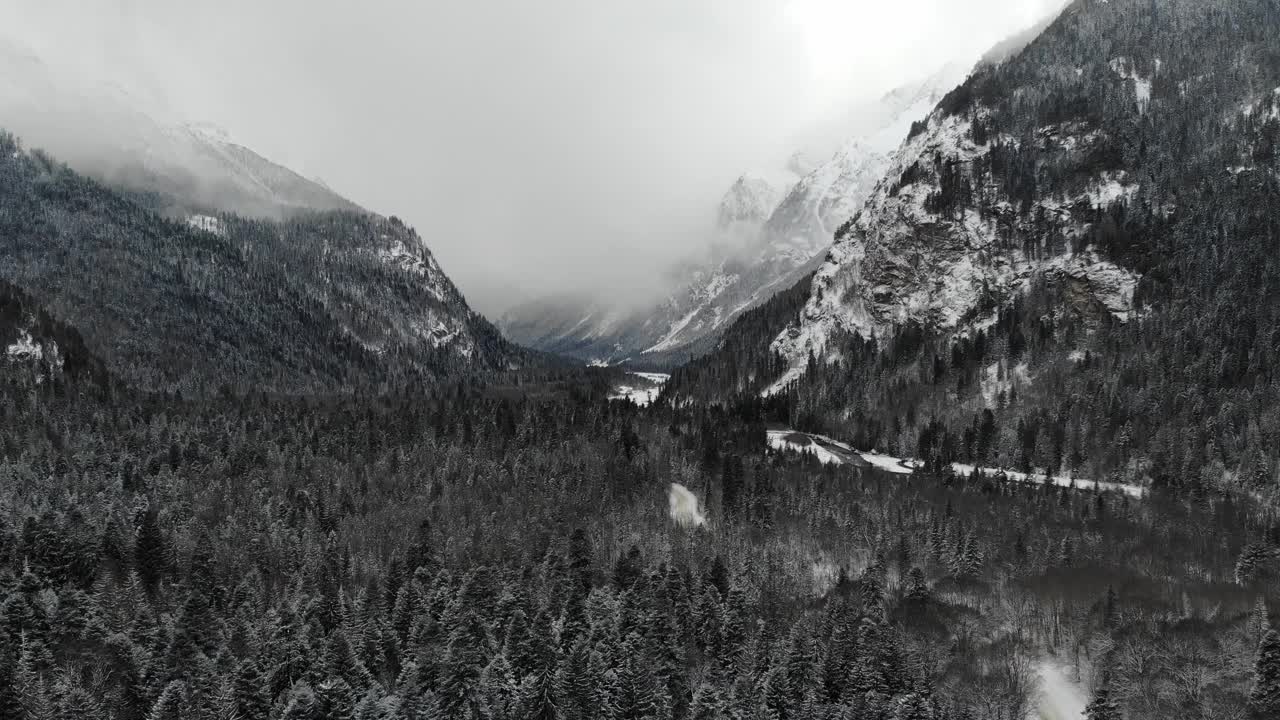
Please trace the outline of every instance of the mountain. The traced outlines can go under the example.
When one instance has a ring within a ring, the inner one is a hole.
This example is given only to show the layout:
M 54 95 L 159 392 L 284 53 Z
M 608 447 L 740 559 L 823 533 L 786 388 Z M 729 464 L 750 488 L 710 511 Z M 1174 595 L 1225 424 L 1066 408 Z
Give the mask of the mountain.
M 1074 2 L 1025 48 L 982 66 L 916 125 L 858 215 L 843 226 L 815 275 L 730 329 L 718 350 L 672 375 L 667 396 L 719 401 L 763 395 L 776 416 L 867 449 L 881 448 L 939 463 L 989 464 L 1038 472 L 1079 472 L 1150 484 L 1265 486 L 1272 482 L 1280 462 L 1267 430 L 1278 422 L 1271 399 L 1280 393 L 1270 362 L 1280 329 L 1275 238 L 1280 237 L 1280 62 L 1271 41 L 1280 31 L 1280 9 L 1262 0 L 1110 0 Z
M 193 124 L 171 116 L 139 92 L 129 90 L 105 78 L 95 78 L 92 73 L 47 62 L 12 42 L 0 38 L 0 126 L 22 137 L 27 144 L 47 150 L 79 170 L 108 184 L 135 191 L 161 194 L 184 210 L 224 211 L 252 217 L 282 218 L 304 210 L 359 210 L 356 205 L 319 182 L 307 179 L 231 140 L 223 130 L 207 124 Z
M 498 323 L 513 338 L 532 347 L 597 362 L 630 362 L 661 366 L 681 363 L 712 348 L 719 334 L 741 315 L 813 270 L 837 227 L 851 218 L 889 165 L 890 152 L 908 131 L 965 73 L 960 65 L 948 65 L 924 80 L 894 90 L 869 107 L 861 106 L 850 114 L 849 125 L 858 128 L 858 136 L 844 142 L 826 161 L 814 164 L 804 153 L 795 153 L 779 170 L 743 173 L 727 190 L 717 209 L 716 242 L 705 256 L 672 268 L 670 286 L 675 288 L 660 301 L 637 310 L 586 297 L 573 302 L 552 299 L 526 304 L 504 315 Z
M 225 387 L 296 393 L 319 393 L 437 381 L 443 378 L 526 365 L 537 356 L 511 344 L 469 306 L 418 235 L 398 220 L 350 210 L 301 213 L 287 220 L 251 219 L 228 213 L 171 219 L 159 211 L 173 208 L 168 197 L 117 190 L 76 172 L 41 151 L 25 151 L 12 135 L 0 135 L 0 229 L 0 278 L 21 287 L 51 316 L 77 329 L 90 351 L 124 382 L 142 389 L 203 393 Z

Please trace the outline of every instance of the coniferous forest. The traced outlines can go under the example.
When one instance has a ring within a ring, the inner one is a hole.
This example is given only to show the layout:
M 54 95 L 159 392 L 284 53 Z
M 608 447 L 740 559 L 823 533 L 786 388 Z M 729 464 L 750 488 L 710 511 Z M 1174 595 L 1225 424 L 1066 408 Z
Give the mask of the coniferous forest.
M 1061 695 L 1077 695 L 1087 720 L 1280 719 L 1280 443 L 1277 398 L 1280 101 L 1239 109 L 1261 87 L 1280 85 L 1280 10 L 1272 0 L 1120 0 L 1083 2 L 1012 60 L 979 70 L 940 104 L 942 115 L 968 118 L 972 142 L 995 149 L 974 163 L 941 157 L 888 180 L 894 191 L 936 178 L 924 206 L 942 220 L 987 212 L 1013 218 L 1001 242 L 1028 256 L 1095 251 L 1138 275 L 1131 318 L 1104 311 L 1062 278 L 1038 276 L 1013 298 L 987 296 L 960 327 L 904 322 L 883 336 L 841 335 L 776 394 L 761 393 L 789 367 L 771 343 L 801 319 L 814 292 L 814 275 L 740 317 L 710 352 L 675 370 L 661 395 L 645 407 L 615 396 L 625 370 L 578 366 L 512 344 L 473 310 L 406 224 L 353 209 L 262 220 L 199 207 L 198 222 L 172 214 L 175 200 L 112 188 L 0 134 L 0 720 L 1016 720 L 1059 716 Z M 1069 236 L 1036 203 L 1067 195 L 1088 177 L 1122 172 L 1143 178 L 1141 194 L 1073 212 L 1088 234 Z M 916 461 L 908 474 L 770 446 L 768 432 L 791 428 Z M 1144 103 L 1107 85 L 1101 65 L 1119 52 L 1154 82 Z M 1035 482 L 1060 473 L 1110 484 Z M 1072 155 L 1060 136 L 1075 135 L 1092 149 Z M 686 491 L 698 500 L 693 514 L 676 506 Z
M 12 360 L 3 387 L 0 549 L 0 705 L 6 718 L 1023 718 L 1034 708 L 1045 667 L 1096 689 L 1095 706 L 1117 708 L 1110 717 L 1271 717 L 1278 674 L 1271 612 L 1280 582 L 1280 517 L 1247 501 L 1214 491 L 1158 490 L 1143 498 L 979 477 L 893 476 L 765 451 L 760 408 L 654 407 L 607 400 L 612 370 L 532 371 L 461 381 L 419 395 L 306 397 L 258 395 L 185 398 L 131 391 L 94 360 L 76 331 L 46 316 L 21 290 L 7 289 L 3 317 L 32 317 L 41 336 L 62 348 L 60 368 Z M 695 528 L 672 523 L 665 505 L 672 481 L 702 497 L 709 523 Z

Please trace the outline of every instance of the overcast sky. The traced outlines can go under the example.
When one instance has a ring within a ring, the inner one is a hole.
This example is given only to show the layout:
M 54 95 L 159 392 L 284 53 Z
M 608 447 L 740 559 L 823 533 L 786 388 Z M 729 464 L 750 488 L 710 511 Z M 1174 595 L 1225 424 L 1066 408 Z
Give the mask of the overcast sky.
M 398 215 L 416 227 L 469 298 L 489 313 L 520 298 L 556 290 L 640 292 L 663 264 L 705 243 L 719 197 L 740 171 L 777 164 L 823 116 L 931 72 L 950 60 L 972 60 L 986 48 L 1040 18 L 1059 0 L 230 0 L 0 0 L 0 27 L 42 56 L 107 74 L 180 117 L 219 124 L 237 141 L 305 175 L 320 177 L 339 192 L 374 211 Z

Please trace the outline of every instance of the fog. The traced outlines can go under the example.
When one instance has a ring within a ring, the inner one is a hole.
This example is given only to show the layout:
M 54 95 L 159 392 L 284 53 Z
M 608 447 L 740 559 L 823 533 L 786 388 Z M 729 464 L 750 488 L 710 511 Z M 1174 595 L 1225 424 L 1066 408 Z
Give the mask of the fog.
M 495 0 L 471 2 L 372 0 L 356 3 L 321 0 L 190 2 L 183 0 L 0 0 L 0 39 L 10 40 L 86 83 L 115 83 L 150 113 L 219 125 L 239 142 L 379 213 L 398 215 L 417 229 L 474 305 L 488 313 L 548 292 L 607 293 L 633 299 L 651 291 L 663 267 L 707 244 L 719 197 L 739 173 L 776 165 L 795 148 L 813 144 L 814 127 L 830 136 L 832 122 L 852 107 L 952 61 L 970 62 L 995 43 L 1042 17 L 1062 0 L 653 0 L 644 3 L 591 0 Z M 65 129 L 81 146 L 92 143 L 93 125 Z

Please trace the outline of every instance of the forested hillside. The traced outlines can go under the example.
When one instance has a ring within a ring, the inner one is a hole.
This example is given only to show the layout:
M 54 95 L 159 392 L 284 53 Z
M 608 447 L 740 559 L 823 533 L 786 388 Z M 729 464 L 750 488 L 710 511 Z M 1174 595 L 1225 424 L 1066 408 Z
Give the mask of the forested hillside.
M 1280 30 L 1280 8 L 1268 1 L 1126 2 L 1077 2 L 1020 54 L 1000 65 L 981 70 L 948 96 L 908 143 L 908 149 L 946 135 L 936 154 L 909 160 L 900 176 L 888 177 L 859 217 L 839 233 L 831 255 L 808 290 L 808 300 L 782 325 L 744 322 L 727 337 L 778 331 L 769 353 L 756 352 L 747 371 L 729 350 L 673 376 L 671 394 L 710 399 L 767 391 L 778 395 L 779 419 L 907 456 L 1085 475 L 1164 485 L 1223 485 L 1269 493 L 1278 485 L 1274 356 L 1279 335 L 1277 209 L 1280 205 L 1280 50 L 1272 40 Z M 906 217 L 892 214 L 905 204 L 919 203 Z M 795 301 L 780 297 L 777 317 Z
M 154 210 L 168 205 L 162 198 L 120 192 L 78 174 L 40 151 L 25 152 L 14 137 L 0 134 L 0 277 L 26 289 L 54 316 L 78 328 L 91 350 L 128 384 L 141 389 L 209 393 L 227 388 L 302 393 L 349 391 L 357 387 L 396 387 L 484 370 L 507 369 L 534 362 L 537 357 L 507 342 L 490 323 L 471 310 L 417 234 L 398 220 L 354 211 L 308 212 L 280 222 L 223 215 L 168 219 Z

